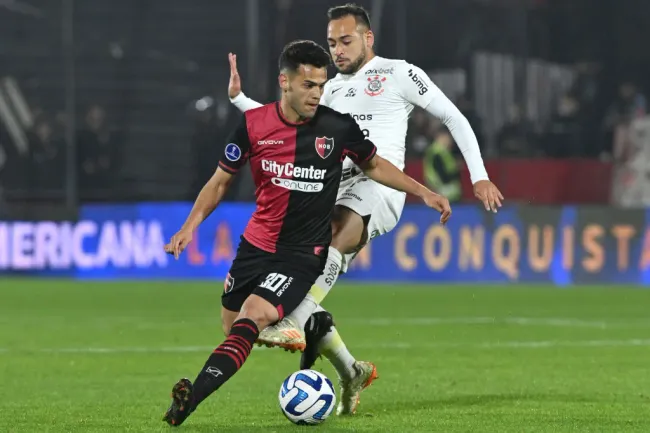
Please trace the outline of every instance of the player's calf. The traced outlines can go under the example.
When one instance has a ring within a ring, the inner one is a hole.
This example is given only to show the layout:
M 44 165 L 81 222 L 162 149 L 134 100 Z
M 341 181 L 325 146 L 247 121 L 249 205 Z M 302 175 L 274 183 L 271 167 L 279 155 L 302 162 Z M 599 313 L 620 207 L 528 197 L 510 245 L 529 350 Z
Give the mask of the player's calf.
M 172 402 L 163 419 L 169 424 L 175 426 L 182 424 L 201 402 L 218 389 L 242 367 L 252 350 L 253 345 L 259 334 L 259 328 L 266 326 L 279 318 L 278 312 L 273 305 L 259 296 L 250 295 L 244 303 L 225 340 L 212 352 L 193 384 L 187 379 L 181 379 L 174 387 L 172 391 Z
M 237 319 L 240 313 L 239 311 L 232 311 L 222 306 L 221 315 L 222 329 L 225 336 L 227 337 L 229 334 L 233 324 Z
M 348 350 L 334 325 L 332 315 L 322 309 L 313 314 L 305 327 L 305 333 L 307 337 L 307 346 L 301 358 L 300 369 L 310 369 L 316 360 L 322 353 L 330 361 L 335 368 L 339 377 L 341 389 L 339 404 L 337 410 L 337 415 L 351 415 L 355 413 L 359 404 L 361 392 L 369 386 L 378 377 L 376 367 L 371 362 L 357 361 Z
M 332 239 L 331 246 L 343 254 L 352 253 L 367 241 L 366 229 L 368 217 L 364 217 L 344 206 L 338 205 L 334 207 L 334 214 L 332 224 Z

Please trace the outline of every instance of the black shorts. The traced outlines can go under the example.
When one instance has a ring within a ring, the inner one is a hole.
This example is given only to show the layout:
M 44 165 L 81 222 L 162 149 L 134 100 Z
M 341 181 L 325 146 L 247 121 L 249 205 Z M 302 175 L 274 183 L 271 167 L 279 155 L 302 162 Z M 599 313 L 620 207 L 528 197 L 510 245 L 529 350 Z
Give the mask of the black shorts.
M 251 244 L 242 236 L 235 258 L 224 283 L 224 292 L 222 296 L 222 306 L 231 311 L 240 311 L 245 300 L 252 294 L 260 296 L 276 307 L 281 318 L 290 313 L 300 304 L 324 269 L 327 254 L 316 255 L 312 253 L 295 251 L 270 253 L 260 249 Z

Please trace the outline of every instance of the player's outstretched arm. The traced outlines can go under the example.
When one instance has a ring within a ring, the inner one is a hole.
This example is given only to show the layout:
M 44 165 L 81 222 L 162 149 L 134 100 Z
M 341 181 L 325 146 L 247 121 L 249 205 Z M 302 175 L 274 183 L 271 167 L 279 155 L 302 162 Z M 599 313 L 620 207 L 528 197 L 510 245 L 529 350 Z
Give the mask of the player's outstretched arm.
M 361 163 L 360 167 L 368 177 L 377 182 L 390 188 L 414 195 L 420 197 L 426 205 L 441 212 L 440 223 L 445 224 L 451 215 L 451 208 L 448 199 L 431 191 L 423 185 L 404 173 L 391 163 L 377 155 L 375 155 L 367 161 Z
M 230 73 L 230 78 L 229 82 L 228 93 L 231 103 L 241 111 L 244 112 L 248 110 L 262 106 L 263 105 L 245 96 L 241 89 L 241 79 L 237 68 L 236 55 L 232 53 L 229 53 Z
M 192 240 L 193 233 L 199 226 L 216 208 L 223 198 L 229 187 L 232 182 L 233 175 L 218 167 L 211 179 L 204 186 L 200 192 L 193 206 L 189 215 L 181 228 L 171 239 L 170 243 L 164 246 L 166 252 L 174 255 L 176 260 Z
M 368 177 L 385 186 L 420 197 L 426 205 L 435 209 L 441 213 L 440 222 L 445 224 L 451 215 L 451 209 L 448 199 L 433 192 L 404 173 L 388 161 L 376 155 L 377 148 L 371 141 L 366 139 L 358 124 L 349 116 L 348 121 L 348 127 L 343 151 L 343 155 L 349 157 L 355 164 L 361 168 Z
M 430 113 L 437 117 L 446 125 L 459 148 L 467 165 L 473 185 L 475 197 L 483 203 L 486 210 L 496 212 L 498 207 L 502 206 L 501 202 L 504 198 L 500 191 L 489 179 L 484 164 L 476 136 L 467 119 L 453 103 L 441 91 L 425 109 Z
M 177 259 L 191 241 L 195 230 L 214 210 L 223 198 L 231 183 L 233 177 L 243 165 L 247 162 L 251 148 L 248 133 L 246 117 L 244 114 L 239 124 L 229 136 L 217 169 L 214 174 L 201 190 L 187 219 L 180 230 L 172 238 L 169 244 L 165 245 L 165 251 Z
M 467 119 L 451 100 L 433 83 L 425 72 L 417 66 L 406 63 L 401 67 L 399 78 L 400 89 L 403 96 L 407 101 L 424 109 L 445 124 L 458 146 L 468 167 L 476 198 L 483 202 L 485 209 L 495 212 L 502 204 L 503 196 L 496 186 L 489 180 L 484 164 L 476 136 Z

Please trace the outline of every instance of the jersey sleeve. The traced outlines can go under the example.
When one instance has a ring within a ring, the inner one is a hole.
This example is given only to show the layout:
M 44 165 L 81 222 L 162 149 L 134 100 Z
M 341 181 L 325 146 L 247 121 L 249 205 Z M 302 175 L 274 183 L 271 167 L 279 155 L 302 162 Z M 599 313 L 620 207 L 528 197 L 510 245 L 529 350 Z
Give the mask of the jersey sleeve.
M 236 174 L 241 167 L 244 166 L 248 159 L 251 147 L 247 126 L 246 117 L 243 116 L 238 126 L 233 130 L 229 136 L 223 153 L 219 162 L 219 167 L 231 174 Z
M 414 65 L 405 62 L 398 68 L 397 75 L 397 81 L 400 92 L 405 99 L 412 104 L 422 108 L 426 108 L 436 96 L 442 93 L 440 89 L 436 86 L 422 69 Z
M 376 146 L 369 140 L 365 136 L 356 122 L 349 116 L 350 120 L 345 139 L 343 155 L 349 157 L 355 164 L 359 165 L 364 162 L 369 161 L 376 153 Z
M 263 106 L 259 102 L 252 100 L 254 99 L 248 98 L 242 91 L 234 98 L 230 98 L 230 102 L 237 108 L 241 111 L 245 112 L 251 109 L 257 108 Z

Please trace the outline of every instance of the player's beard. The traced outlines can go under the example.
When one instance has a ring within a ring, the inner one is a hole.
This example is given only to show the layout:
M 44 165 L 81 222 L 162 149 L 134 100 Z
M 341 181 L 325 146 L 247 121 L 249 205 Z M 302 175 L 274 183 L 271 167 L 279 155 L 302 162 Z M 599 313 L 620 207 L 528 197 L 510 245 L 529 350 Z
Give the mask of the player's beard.
M 345 74 L 353 74 L 357 72 L 362 66 L 365 62 L 367 55 L 367 51 L 365 46 L 363 46 L 359 57 L 350 63 L 347 67 L 339 69 L 337 68 L 340 73 Z

